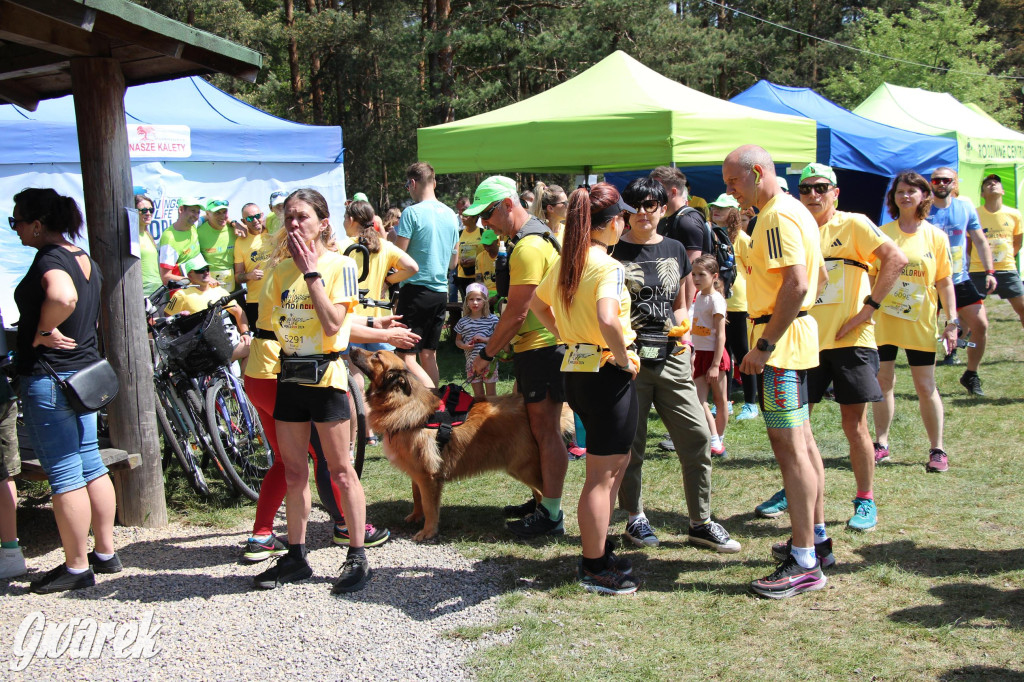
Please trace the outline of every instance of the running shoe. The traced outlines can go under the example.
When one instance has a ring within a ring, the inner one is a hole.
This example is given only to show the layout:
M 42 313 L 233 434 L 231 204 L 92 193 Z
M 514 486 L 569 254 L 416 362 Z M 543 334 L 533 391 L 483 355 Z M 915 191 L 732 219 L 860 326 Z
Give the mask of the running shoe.
M 284 584 L 301 581 L 310 578 L 313 572 L 311 567 L 305 559 L 286 554 L 271 567 L 254 577 L 254 586 L 259 589 L 272 589 Z
M 783 488 L 770 498 L 756 507 L 755 508 L 756 515 L 765 518 L 775 518 L 781 515 L 788 509 L 788 504 L 785 491 Z
M 981 397 L 984 397 L 985 393 L 982 389 L 982 383 L 978 373 L 967 370 L 962 375 L 959 381 L 969 394 Z
M 585 590 L 601 594 L 622 595 L 636 593 L 639 584 L 629 575 L 625 575 L 614 568 L 608 567 L 597 573 L 588 572 L 580 566 L 581 575 L 580 584 Z
M 882 445 L 881 443 L 873 442 L 875 462 L 876 465 L 887 461 L 890 459 L 890 451 L 888 445 Z
M 615 554 L 616 545 L 614 540 L 610 537 L 607 537 L 605 547 L 605 555 L 608 559 L 608 564 L 616 570 L 625 575 L 630 575 L 632 572 L 632 565 L 630 560 L 625 557 L 620 557 Z M 582 580 L 582 556 L 580 562 L 580 570 L 579 575 Z
M 711 456 L 716 457 L 723 459 L 727 459 L 727 452 L 724 443 L 717 447 L 711 445 L 710 452 Z
M 564 534 L 564 513 L 560 510 L 557 519 L 552 519 L 544 505 L 538 505 L 534 512 L 517 521 L 506 522 L 506 527 L 514 534 L 521 538 L 528 539 L 546 535 L 559 536 Z
M 339 577 L 332 587 L 331 594 L 341 594 L 354 592 L 362 590 L 370 579 L 372 572 L 368 564 L 365 554 L 348 557 L 342 566 Z
M 245 560 L 253 563 L 262 561 L 272 557 L 282 556 L 288 552 L 288 545 L 272 534 L 267 541 L 261 541 L 250 537 L 246 543 L 243 556 Z
M 757 405 L 753 403 L 744 403 L 736 417 L 736 421 L 755 419 L 759 416 L 759 410 Z
M 658 443 L 659 449 L 666 451 L 673 452 L 675 451 L 675 447 L 673 442 L 671 438 L 666 438 Z
M 527 502 L 519 505 L 508 505 L 503 508 L 503 513 L 506 518 L 522 518 L 534 513 L 537 507 L 537 500 L 531 497 Z
M 732 405 L 732 401 L 727 401 L 727 414 L 731 416 L 733 412 Z M 713 416 L 717 416 L 717 409 L 716 405 L 712 403 L 710 406 L 710 411 Z
M 81 589 L 95 585 L 95 574 L 91 568 L 81 573 L 71 574 L 64 563 L 49 571 L 40 579 L 31 583 L 30 591 L 37 594 L 49 594 L 57 592 Z
M 635 545 L 639 547 L 655 547 L 659 545 L 659 540 L 650 524 L 648 519 L 643 515 L 638 517 L 632 522 L 627 524 L 625 531 L 626 537 Z
M 832 539 L 828 538 L 821 542 L 817 542 L 814 544 L 816 557 L 820 564 L 821 568 L 828 568 L 832 566 L 836 563 L 832 548 Z M 778 561 L 784 561 L 791 554 L 792 538 L 784 542 L 777 543 L 772 546 L 772 556 Z
M 87 553 L 87 559 L 95 574 L 113 574 L 122 572 L 123 566 L 116 552 L 108 560 L 102 560 L 97 557 L 95 551 Z
M 567 449 L 568 455 L 568 460 L 573 461 L 579 460 L 585 458 L 587 453 L 586 449 L 577 445 L 572 445 Z
M 946 452 L 938 448 L 932 448 L 929 452 L 929 461 L 926 467 L 926 471 L 932 473 L 940 473 L 948 471 L 948 457 Z
M 390 531 L 387 529 L 377 529 L 371 524 L 367 523 L 365 526 L 364 547 L 375 547 L 386 543 L 390 537 Z M 350 537 L 348 531 L 347 526 L 334 524 L 333 540 L 334 544 L 346 546 L 350 544 Z
M 853 499 L 854 509 L 854 514 L 849 520 L 847 524 L 850 529 L 861 531 L 869 531 L 874 530 L 877 524 L 877 508 L 873 500 L 858 498 Z
M 777 568 L 774 572 L 764 578 L 752 581 L 750 585 L 752 590 L 759 595 L 767 598 L 778 599 L 787 598 L 805 592 L 823 589 L 828 580 L 821 571 L 820 562 L 816 562 L 812 568 L 806 569 L 800 566 L 791 554 Z
M 955 348 L 951 353 L 947 354 L 940 360 L 938 360 L 936 364 L 942 366 L 952 366 L 959 365 L 960 361 L 957 356 Z
M 718 523 L 712 520 L 697 527 L 690 526 L 688 533 L 688 540 L 692 544 L 710 548 L 720 553 L 735 553 L 740 551 L 741 545 L 736 541 L 731 539 L 727 531 Z
M 21 547 L 6 549 L 0 549 L 0 579 L 8 579 L 24 575 L 27 571 L 27 567 Z

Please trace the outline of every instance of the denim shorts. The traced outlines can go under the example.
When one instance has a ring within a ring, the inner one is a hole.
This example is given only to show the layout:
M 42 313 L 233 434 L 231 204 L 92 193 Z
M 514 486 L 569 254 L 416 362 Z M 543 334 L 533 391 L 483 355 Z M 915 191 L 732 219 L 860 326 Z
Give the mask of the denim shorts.
M 89 482 L 109 472 L 102 461 L 98 446 L 96 413 L 79 414 L 71 409 L 63 392 L 48 375 L 20 376 L 20 395 L 25 426 L 31 447 L 47 475 L 53 494 L 66 493 L 83 487 Z M 63 379 L 70 377 L 73 372 L 57 373 Z

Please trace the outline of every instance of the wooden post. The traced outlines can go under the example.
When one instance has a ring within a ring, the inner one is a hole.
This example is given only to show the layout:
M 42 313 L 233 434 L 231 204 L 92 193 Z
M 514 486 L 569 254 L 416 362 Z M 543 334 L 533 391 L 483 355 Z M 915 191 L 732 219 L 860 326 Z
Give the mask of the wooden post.
M 142 455 L 142 466 L 115 478 L 119 518 L 124 525 L 158 527 L 168 524 L 155 412 L 151 362 L 144 311 L 140 261 L 130 254 L 130 229 L 124 208 L 134 207 L 124 104 L 125 82 L 118 60 L 108 58 L 78 58 L 71 60 L 72 88 L 76 113 L 90 253 L 103 275 L 101 318 L 101 328 L 106 356 L 116 371 L 120 382 L 119 394 L 108 408 L 111 441 L 114 447 Z

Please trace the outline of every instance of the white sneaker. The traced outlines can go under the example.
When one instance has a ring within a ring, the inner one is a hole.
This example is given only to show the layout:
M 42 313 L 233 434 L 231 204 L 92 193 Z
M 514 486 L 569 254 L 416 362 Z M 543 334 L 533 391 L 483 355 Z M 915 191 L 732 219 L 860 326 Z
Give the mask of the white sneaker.
M 0 579 L 8 579 L 20 576 L 27 572 L 27 568 L 22 549 L 20 547 L 11 549 L 0 549 Z

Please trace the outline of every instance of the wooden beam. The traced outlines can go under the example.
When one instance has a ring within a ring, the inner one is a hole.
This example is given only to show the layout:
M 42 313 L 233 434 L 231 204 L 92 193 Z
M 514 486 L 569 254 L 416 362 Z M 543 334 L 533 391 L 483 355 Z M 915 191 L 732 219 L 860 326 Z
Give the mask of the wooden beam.
M 9 0 L 0 0 L 0 39 L 65 56 L 106 56 L 109 52 L 109 46 L 106 41 L 90 32 L 28 9 Z
M 16 82 L 10 82 L 0 83 L 0 99 L 7 102 L 18 106 L 29 111 L 36 111 L 40 98 L 38 94 L 32 90 Z
M 97 34 L 105 36 L 114 41 L 127 43 L 142 46 L 156 53 L 173 58 L 179 58 L 185 45 L 184 41 L 153 32 L 123 20 L 119 17 L 104 13 L 99 15 L 93 30 Z
M 132 184 L 124 106 L 125 80 L 118 61 L 111 58 L 78 58 L 71 61 L 72 83 L 76 117 L 81 124 L 78 129 L 82 176 L 91 255 L 103 275 L 101 326 L 105 354 L 117 373 L 120 383 L 120 391 L 108 409 L 111 442 L 113 447 L 142 454 L 142 466 L 115 479 L 119 518 L 126 525 L 160 527 L 167 524 L 162 465 L 156 421 L 151 361 L 144 312 L 140 260 L 130 254 L 131 235 L 125 208 L 132 207 Z
M 3 57 L 0 61 L 0 80 L 8 80 L 30 76 L 37 76 L 66 71 L 70 70 L 70 62 L 51 53 L 35 50 L 17 57 Z

